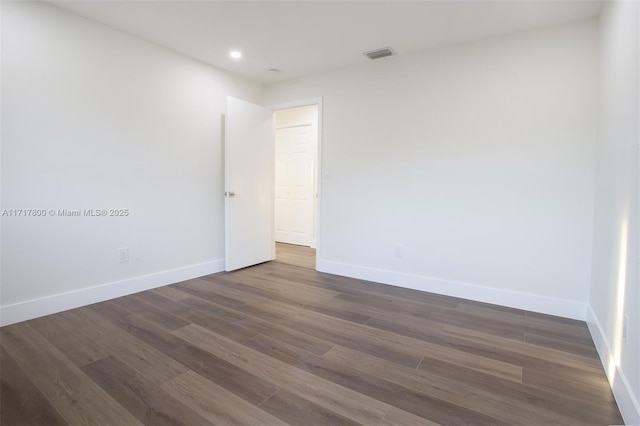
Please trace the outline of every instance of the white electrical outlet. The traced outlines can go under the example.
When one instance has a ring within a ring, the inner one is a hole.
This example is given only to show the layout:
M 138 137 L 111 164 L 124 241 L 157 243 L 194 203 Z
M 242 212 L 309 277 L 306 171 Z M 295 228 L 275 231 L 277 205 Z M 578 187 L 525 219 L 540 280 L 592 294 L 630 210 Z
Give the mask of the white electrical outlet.
M 628 343 L 628 333 L 629 323 L 629 319 L 628 315 L 625 314 L 623 318 L 622 337 L 622 339 L 625 344 Z
M 119 261 L 120 263 L 124 263 L 129 261 L 129 249 L 127 248 L 120 248 L 118 249 Z
M 394 248 L 393 253 L 395 258 L 401 258 L 403 254 L 403 249 L 401 245 L 395 245 Z

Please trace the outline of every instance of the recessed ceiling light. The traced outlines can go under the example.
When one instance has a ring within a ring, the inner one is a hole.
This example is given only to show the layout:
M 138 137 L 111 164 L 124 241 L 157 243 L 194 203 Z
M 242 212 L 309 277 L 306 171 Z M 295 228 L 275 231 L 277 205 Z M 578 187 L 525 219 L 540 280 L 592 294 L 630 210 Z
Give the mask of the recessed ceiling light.
M 272 73 L 278 73 L 281 71 L 277 68 L 269 68 L 268 71 Z
M 242 53 L 239 51 L 235 50 L 230 52 L 230 56 L 235 59 L 238 59 L 242 57 Z

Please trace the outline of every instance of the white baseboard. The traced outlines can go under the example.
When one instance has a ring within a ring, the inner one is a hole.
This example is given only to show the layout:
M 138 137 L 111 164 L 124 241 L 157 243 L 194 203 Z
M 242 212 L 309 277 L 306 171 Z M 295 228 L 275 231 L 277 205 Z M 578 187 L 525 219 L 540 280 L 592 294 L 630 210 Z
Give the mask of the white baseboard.
M 626 425 L 640 425 L 640 403 L 637 396 L 634 393 L 625 375 L 617 365 L 614 370 L 610 370 L 609 365 L 614 356 L 612 348 L 597 317 L 590 305 L 587 309 L 587 324 L 596 348 L 612 389 L 614 396 Z
M 58 294 L 5 306 L 0 307 L 0 326 L 3 326 L 59 312 L 135 293 L 223 271 L 224 267 L 224 259 L 217 260 L 141 276 Z
M 526 293 L 428 277 L 360 266 L 325 260 L 317 259 L 317 266 L 318 271 L 407 288 L 467 299 L 552 315 L 586 321 L 586 303 L 576 301 L 554 298 Z

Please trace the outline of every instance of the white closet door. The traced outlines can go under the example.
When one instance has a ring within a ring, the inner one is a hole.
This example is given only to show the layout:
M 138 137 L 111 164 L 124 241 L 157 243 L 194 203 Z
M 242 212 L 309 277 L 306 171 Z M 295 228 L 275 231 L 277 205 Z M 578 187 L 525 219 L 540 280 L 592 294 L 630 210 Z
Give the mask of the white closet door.
M 313 213 L 313 197 L 314 193 L 313 184 L 314 161 L 313 127 L 310 125 L 304 126 L 276 129 L 275 193 L 275 239 L 279 242 L 309 246 L 312 239 Z

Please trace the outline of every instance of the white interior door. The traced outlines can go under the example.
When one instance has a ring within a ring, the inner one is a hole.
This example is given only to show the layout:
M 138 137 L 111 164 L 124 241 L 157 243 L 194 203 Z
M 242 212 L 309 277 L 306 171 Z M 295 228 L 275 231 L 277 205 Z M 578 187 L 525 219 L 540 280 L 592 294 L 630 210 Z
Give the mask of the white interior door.
M 228 96 L 225 126 L 225 270 L 230 271 L 275 259 L 275 247 L 273 235 L 273 164 L 274 152 L 271 137 L 271 113 L 264 107 Z
M 312 242 L 313 221 L 314 175 L 314 128 L 310 125 L 282 128 L 276 130 L 275 206 L 275 240 L 279 242 L 309 246 Z

